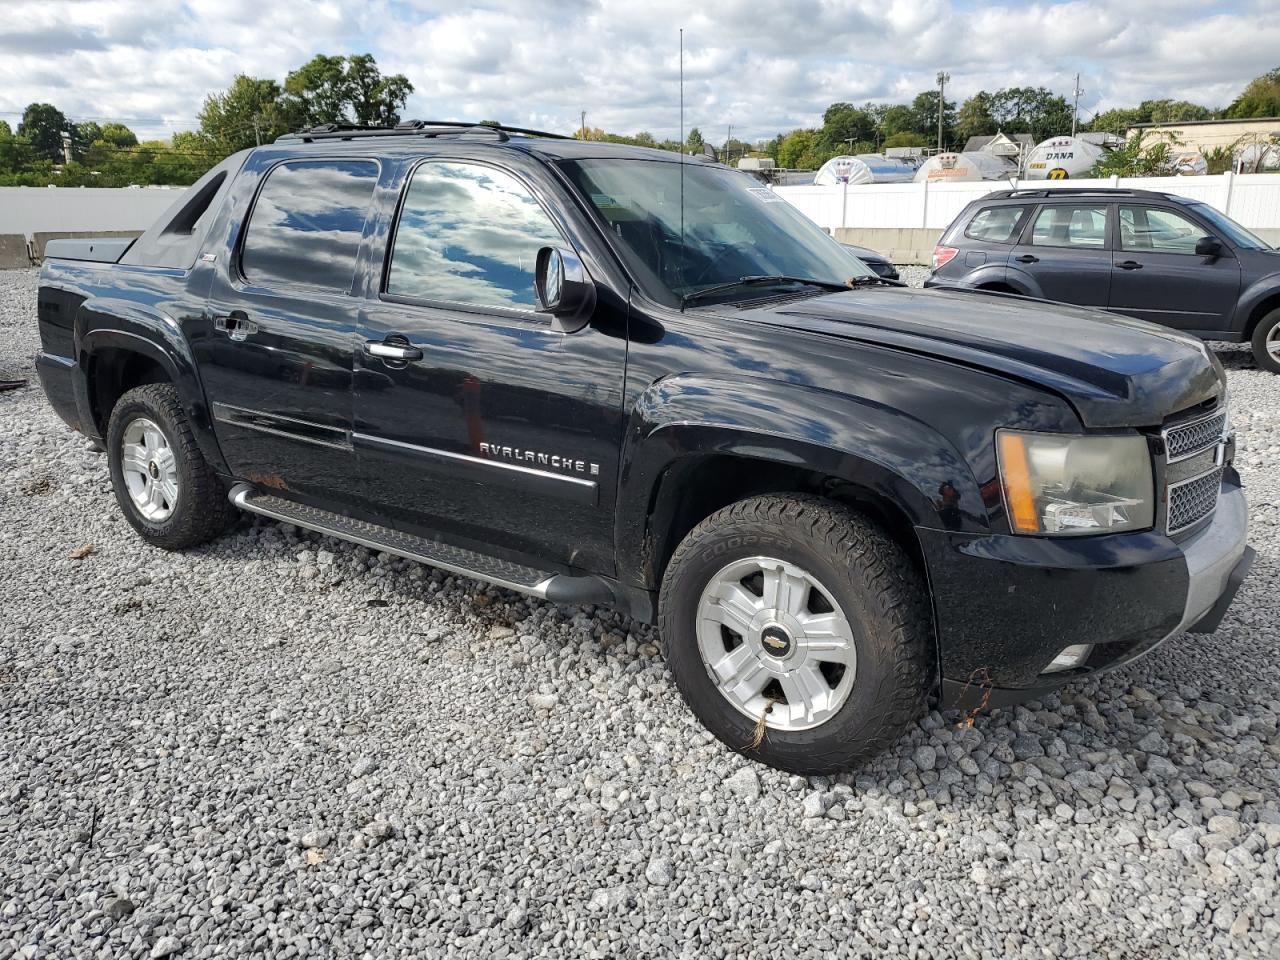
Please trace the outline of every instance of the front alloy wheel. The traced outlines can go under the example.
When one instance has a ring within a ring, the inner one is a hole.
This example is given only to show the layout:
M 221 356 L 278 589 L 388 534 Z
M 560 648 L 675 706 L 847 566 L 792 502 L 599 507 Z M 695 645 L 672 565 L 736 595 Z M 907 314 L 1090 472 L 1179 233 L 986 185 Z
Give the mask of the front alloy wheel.
M 927 589 L 912 560 L 881 526 L 847 506 L 807 494 L 778 494 L 755 497 L 730 505 L 703 520 L 680 542 L 665 570 L 659 601 L 659 622 L 669 666 L 684 699 L 706 727 L 732 749 L 781 769 L 807 775 L 841 771 L 889 746 L 926 708 L 933 637 Z
M 698 611 L 697 638 L 704 665 L 726 701 L 753 721 L 762 718 L 766 728 L 795 732 L 819 726 L 837 713 L 848 697 L 856 678 L 857 654 L 851 626 L 831 594 L 812 574 L 795 564 L 774 558 L 755 556 L 732 562 L 713 575 L 703 592 Z

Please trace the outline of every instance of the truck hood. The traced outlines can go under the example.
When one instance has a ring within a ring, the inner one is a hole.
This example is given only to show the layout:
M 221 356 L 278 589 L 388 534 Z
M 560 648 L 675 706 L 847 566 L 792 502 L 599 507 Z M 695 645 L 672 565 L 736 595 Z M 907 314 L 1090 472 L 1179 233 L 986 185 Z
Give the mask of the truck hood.
M 1092 427 L 1151 426 L 1172 414 L 1222 394 L 1226 383 L 1219 363 L 1198 339 L 1146 322 L 1094 310 L 1012 296 L 979 292 L 870 287 L 746 309 L 741 315 L 752 320 L 930 356 L 998 373 L 1051 390 L 1073 405 L 1085 425 Z

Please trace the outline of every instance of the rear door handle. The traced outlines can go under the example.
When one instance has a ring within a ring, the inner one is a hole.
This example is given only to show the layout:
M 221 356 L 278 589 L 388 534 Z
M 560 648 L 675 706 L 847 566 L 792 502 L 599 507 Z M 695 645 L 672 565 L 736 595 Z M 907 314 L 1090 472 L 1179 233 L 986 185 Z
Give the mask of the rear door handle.
M 246 313 L 236 310 L 225 315 L 213 316 L 213 326 L 216 331 L 227 333 L 233 341 L 243 341 L 250 335 L 258 332 L 258 325 L 249 319 Z
M 399 361 L 415 361 L 423 359 L 424 354 L 420 348 L 414 347 L 399 338 L 388 338 L 388 340 L 378 341 L 366 341 L 365 350 L 368 355 L 386 360 Z
M 1131 260 L 1128 260 L 1117 263 L 1116 266 L 1121 269 L 1130 270 L 1142 269 L 1143 265 L 1139 262 Z
M 1035 263 L 1039 261 L 1039 258 L 1033 255 L 1027 254 L 1015 258 L 1015 261 L 1020 263 L 1027 264 Z

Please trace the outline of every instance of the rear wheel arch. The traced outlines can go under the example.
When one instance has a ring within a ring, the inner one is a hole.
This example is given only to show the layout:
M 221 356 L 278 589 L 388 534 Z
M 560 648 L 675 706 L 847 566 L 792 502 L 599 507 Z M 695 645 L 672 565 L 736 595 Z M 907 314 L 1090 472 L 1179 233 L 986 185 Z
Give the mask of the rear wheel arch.
M 99 437 L 105 438 L 113 407 L 125 393 L 136 387 L 154 383 L 168 383 L 173 386 L 185 409 L 204 459 L 222 474 L 226 472 L 225 462 L 215 440 L 202 386 L 185 340 L 173 330 L 159 331 L 124 318 L 117 318 L 118 323 L 82 329 L 77 338 L 77 360 L 84 377 L 79 399 L 83 422 L 93 427 Z
M 105 434 L 112 410 L 121 397 L 135 387 L 156 383 L 174 383 L 171 369 L 155 355 L 134 345 L 119 346 L 104 346 L 87 354 L 86 373 L 91 412 L 94 425 L 101 436 Z
M 980 289 L 995 292 L 1014 294 L 1020 294 L 1020 291 L 1008 283 L 1003 281 L 994 281 L 980 284 L 977 289 Z

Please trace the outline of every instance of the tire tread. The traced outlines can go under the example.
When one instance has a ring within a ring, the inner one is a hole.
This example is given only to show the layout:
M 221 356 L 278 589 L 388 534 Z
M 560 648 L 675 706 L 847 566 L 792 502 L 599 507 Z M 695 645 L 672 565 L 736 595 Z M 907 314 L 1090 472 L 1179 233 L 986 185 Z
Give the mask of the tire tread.
M 860 715 L 855 726 L 846 729 L 838 742 L 824 749 L 816 744 L 789 759 L 784 768 L 808 774 L 842 770 L 889 747 L 926 712 L 932 654 L 932 612 L 923 580 L 900 546 L 866 516 L 839 503 L 807 494 L 781 494 L 752 497 L 724 508 L 701 521 L 677 547 L 664 573 L 660 603 L 659 624 L 663 637 L 676 636 L 672 603 L 673 583 L 688 562 L 712 538 L 731 536 L 737 530 L 770 526 L 805 529 L 822 543 L 833 563 L 849 570 L 851 577 L 862 579 L 880 622 L 868 637 L 889 664 L 873 698 L 882 708 L 873 715 Z M 764 755 L 760 759 L 782 767 Z M 746 749 L 729 744 L 743 753 Z

